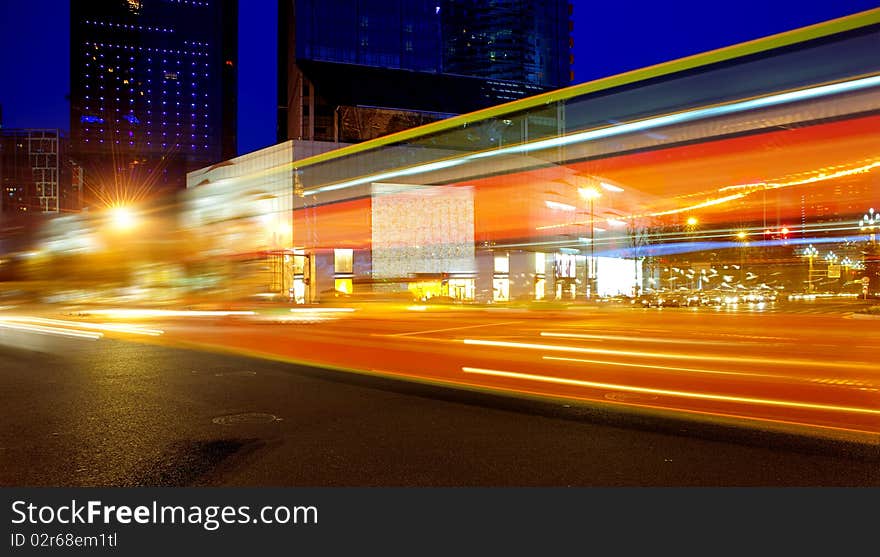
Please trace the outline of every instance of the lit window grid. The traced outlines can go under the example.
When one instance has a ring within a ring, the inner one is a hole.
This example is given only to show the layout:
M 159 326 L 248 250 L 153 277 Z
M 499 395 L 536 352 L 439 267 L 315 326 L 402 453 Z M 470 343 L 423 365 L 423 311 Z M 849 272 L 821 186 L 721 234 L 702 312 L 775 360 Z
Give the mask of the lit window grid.
M 205 150 L 212 149 L 216 142 L 211 140 L 209 93 L 201 92 L 209 86 L 210 64 L 197 58 L 207 57 L 207 52 L 97 42 L 86 42 L 86 83 L 82 86 L 91 93 L 85 96 L 84 116 L 98 116 L 106 120 L 106 126 L 82 127 L 84 142 L 97 139 L 100 144 L 107 140 L 120 144 L 156 146 Z M 140 123 L 125 120 L 125 115 L 133 114 Z M 147 64 L 136 64 L 135 51 L 141 63 L 146 55 Z M 145 83 L 137 80 L 138 73 L 147 76 Z M 154 76 L 159 73 L 155 81 L 161 88 L 154 93 Z M 122 57 L 127 54 L 129 64 L 126 69 Z M 190 71 L 183 71 L 184 63 Z

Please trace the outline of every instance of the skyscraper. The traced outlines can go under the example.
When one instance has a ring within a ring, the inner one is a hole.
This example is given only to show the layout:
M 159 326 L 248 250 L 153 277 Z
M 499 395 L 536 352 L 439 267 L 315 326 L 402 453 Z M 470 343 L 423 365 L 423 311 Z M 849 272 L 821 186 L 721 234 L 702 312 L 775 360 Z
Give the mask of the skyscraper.
M 443 72 L 535 84 L 555 88 L 569 85 L 573 78 L 570 68 L 573 61 L 571 53 L 572 5 L 566 0 L 473 0 L 463 1 L 443 0 L 440 4 L 443 44 Z
M 71 5 L 71 158 L 83 168 L 87 203 L 110 204 L 128 203 L 185 187 L 185 172 L 235 156 L 236 148 L 237 0 L 72 0 Z
M 337 0 L 331 3 L 318 0 L 279 0 L 279 90 L 278 139 L 355 142 L 557 88 L 570 84 L 570 8 L 567 0 L 466 0 Z
M 58 213 L 61 209 L 61 201 L 62 175 L 70 173 L 64 157 L 65 138 L 58 129 L 0 129 L 0 198 L 0 214 L 25 214 Z

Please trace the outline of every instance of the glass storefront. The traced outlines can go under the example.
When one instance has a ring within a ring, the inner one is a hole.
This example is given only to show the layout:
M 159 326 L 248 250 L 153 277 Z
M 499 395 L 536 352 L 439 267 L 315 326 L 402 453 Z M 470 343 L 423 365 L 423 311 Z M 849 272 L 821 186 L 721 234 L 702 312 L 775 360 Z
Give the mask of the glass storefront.
M 358 245 L 364 264 L 351 270 L 356 289 L 380 280 L 386 292 L 407 291 L 417 276 L 469 274 L 474 278 L 447 282 L 433 294 L 483 303 L 549 299 L 577 300 L 650 294 L 756 299 L 760 296 L 877 294 L 880 290 L 877 243 L 870 234 L 877 225 L 858 221 L 880 202 L 880 59 L 876 56 L 880 25 L 870 13 L 807 32 L 803 30 L 566 89 L 438 123 L 294 163 L 303 194 L 294 200 L 294 244 L 309 252 Z

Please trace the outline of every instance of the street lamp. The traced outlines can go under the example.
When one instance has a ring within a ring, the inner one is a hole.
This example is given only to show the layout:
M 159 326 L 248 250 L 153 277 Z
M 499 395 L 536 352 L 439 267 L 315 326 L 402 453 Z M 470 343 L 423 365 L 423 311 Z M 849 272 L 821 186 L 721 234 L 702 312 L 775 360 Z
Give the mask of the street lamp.
M 109 214 L 112 227 L 118 231 L 125 232 L 130 230 L 136 226 L 136 217 L 132 210 L 123 206 L 117 206 L 112 208 L 111 207 Z
M 748 235 L 746 231 L 742 230 L 737 232 L 736 236 L 740 243 L 740 282 L 743 286 L 745 282 L 744 262 L 745 256 L 745 252 L 748 245 Z
M 859 224 L 861 232 L 870 232 L 870 242 L 875 243 L 875 230 L 880 227 L 880 213 L 875 213 L 875 209 L 870 208 L 868 212 L 860 219 Z
M 596 187 L 586 187 L 577 189 L 581 197 L 589 202 L 590 252 L 590 260 L 587 269 L 587 280 L 588 286 L 587 298 L 591 299 L 595 290 L 595 262 L 594 219 L 594 201 L 601 196 L 601 192 Z
M 818 254 L 818 250 L 811 244 L 803 250 L 803 256 L 807 258 L 809 263 L 808 278 L 808 292 L 812 294 L 813 288 L 812 276 L 813 270 L 813 260 Z

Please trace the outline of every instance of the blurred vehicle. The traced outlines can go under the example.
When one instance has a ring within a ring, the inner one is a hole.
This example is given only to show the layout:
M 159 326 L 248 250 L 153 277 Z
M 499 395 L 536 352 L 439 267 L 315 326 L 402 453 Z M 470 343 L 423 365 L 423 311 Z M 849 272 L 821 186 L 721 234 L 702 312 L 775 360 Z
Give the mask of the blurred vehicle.
M 657 299 L 655 294 L 641 294 L 631 300 L 631 304 L 642 307 L 649 307 L 656 306 L 656 299 Z
M 463 303 L 462 300 L 449 296 L 439 295 L 435 296 L 428 297 L 422 300 L 421 299 L 422 303 L 429 304 L 459 304 Z
M 321 298 L 346 299 L 352 298 L 349 293 L 331 288 L 332 289 L 327 289 L 320 292 Z
M 613 296 L 603 296 L 598 298 L 597 301 L 601 303 L 616 304 L 627 304 L 631 303 L 635 300 L 632 296 L 622 295 L 615 295 Z
M 688 296 L 677 292 L 653 292 L 655 293 L 644 294 L 632 299 L 631 304 L 643 307 L 683 307 L 688 305 Z
M 680 293 L 667 293 L 659 296 L 657 302 L 659 307 L 683 307 L 687 305 L 687 296 Z

